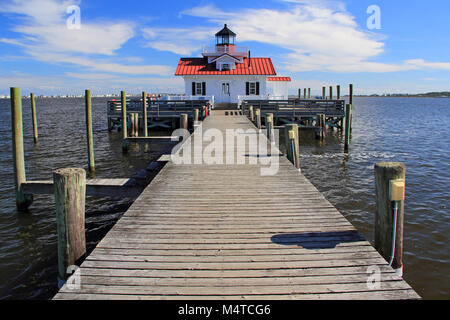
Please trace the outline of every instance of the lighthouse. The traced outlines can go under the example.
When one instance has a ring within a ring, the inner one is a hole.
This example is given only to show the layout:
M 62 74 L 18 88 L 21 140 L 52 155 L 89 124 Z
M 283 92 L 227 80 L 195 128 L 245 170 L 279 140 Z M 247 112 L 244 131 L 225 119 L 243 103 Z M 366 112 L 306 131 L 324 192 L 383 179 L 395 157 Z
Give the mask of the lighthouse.
M 186 58 L 180 59 L 175 75 L 184 77 L 186 96 L 213 96 L 217 106 L 235 107 L 240 100 L 281 99 L 288 99 L 288 83 L 292 80 L 288 77 L 278 77 L 270 57 L 252 57 L 248 47 L 236 46 L 237 35 L 225 24 L 223 29 L 215 34 L 215 46 L 202 48 L 202 57 Z

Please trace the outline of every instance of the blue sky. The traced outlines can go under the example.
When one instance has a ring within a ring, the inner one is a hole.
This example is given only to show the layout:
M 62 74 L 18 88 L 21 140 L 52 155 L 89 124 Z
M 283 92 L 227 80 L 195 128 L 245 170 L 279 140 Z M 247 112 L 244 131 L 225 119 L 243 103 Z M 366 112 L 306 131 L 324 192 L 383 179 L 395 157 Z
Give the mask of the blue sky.
M 183 92 L 183 80 L 174 76 L 179 57 L 200 56 L 202 45 L 213 46 L 214 35 L 226 22 L 237 35 L 238 45 L 248 46 L 254 56 L 271 57 L 279 75 L 290 76 L 293 80 L 291 87 L 292 94 L 299 88 L 311 87 L 314 94 L 318 94 L 323 86 L 354 83 L 357 94 L 400 92 L 416 93 L 434 91 L 450 91 L 450 20 L 447 16 L 450 9 L 450 2 L 443 0 L 422 1 L 414 0 L 344 0 L 340 1 L 326 0 L 213 1 L 197 0 L 135 1 L 96 0 L 0 0 L 0 94 L 8 94 L 10 86 L 20 86 L 24 92 L 40 94 L 80 94 L 88 87 L 95 93 L 116 93 L 123 89 L 131 93 L 138 93 L 143 90 L 150 92 Z M 373 15 L 366 10 L 373 4 L 380 8 L 381 29 L 368 29 L 367 20 Z M 66 8 L 76 5 L 81 9 L 80 29 L 67 28 L 67 19 L 73 15 Z

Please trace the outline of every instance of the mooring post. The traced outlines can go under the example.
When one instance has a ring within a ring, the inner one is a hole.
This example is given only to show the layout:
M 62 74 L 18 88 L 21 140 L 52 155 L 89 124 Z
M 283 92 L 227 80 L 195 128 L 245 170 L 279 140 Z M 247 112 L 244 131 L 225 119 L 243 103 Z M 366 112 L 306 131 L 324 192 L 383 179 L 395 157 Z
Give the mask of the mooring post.
M 349 104 L 353 105 L 353 84 L 350 84 L 349 87 Z
M 95 160 L 94 151 L 93 136 L 92 113 L 92 111 L 91 90 L 85 90 L 85 111 L 86 121 L 87 143 L 89 173 L 90 172 L 92 173 L 95 172 Z
M 68 277 L 67 272 L 69 267 L 74 266 L 77 260 L 81 258 L 86 252 L 85 227 L 85 206 L 86 184 L 86 174 L 85 170 L 77 168 L 68 168 L 54 171 L 53 176 L 56 213 L 58 250 L 58 282 L 60 287 Z
M 256 118 L 256 125 L 259 130 L 261 130 L 261 112 L 259 108 L 258 109 L 257 108 L 255 112 Z
M 266 125 L 267 137 L 269 141 L 273 142 L 274 140 L 274 126 L 273 115 L 272 113 L 268 113 L 267 115 L 266 113 Z
M 35 97 L 34 93 L 31 93 L 30 96 L 31 103 L 32 119 L 33 125 L 34 143 L 37 144 L 38 142 L 38 128 L 36 110 L 36 104 Z
M 323 87 L 322 90 L 322 99 L 324 99 L 325 101 L 326 97 L 326 87 Z
M 254 114 L 253 106 L 251 104 L 249 107 L 250 120 L 253 122 L 254 122 L 255 115 Z
M 340 100 L 340 85 L 338 85 L 336 86 L 337 90 L 337 100 Z
M 321 136 L 321 140 L 323 140 L 325 139 L 326 131 L 326 116 L 325 114 L 321 114 L 320 117 Z
M 398 275 L 403 276 L 403 265 L 402 261 L 403 249 L 404 202 L 405 196 L 405 181 L 406 169 L 404 164 L 399 162 L 382 162 L 375 165 L 376 210 L 375 219 L 375 247 L 380 254 L 387 260 Z
M 129 145 L 127 137 L 128 134 L 127 129 L 128 131 L 127 124 L 127 110 L 126 93 L 125 91 L 121 91 L 121 96 L 122 116 L 122 152 L 127 154 Z
M 194 124 L 195 125 L 197 125 L 199 121 L 199 109 L 197 108 L 195 108 L 193 114 L 194 112 L 194 118 L 193 116 Z
M 301 99 L 301 94 L 302 90 L 300 87 L 298 90 L 298 99 Z
M 349 147 L 351 134 L 352 118 L 352 106 L 351 104 L 347 104 L 346 106 L 345 125 L 345 142 L 344 149 L 347 151 Z
M 286 124 L 285 127 L 285 144 L 287 157 L 294 165 L 297 169 L 300 169 L 299 145 L 299 134 L 298 125 L 296 124 Z
M 349 105 L 350 103 L 352 110 L 353 108 L 353 84 L 350 84 L 349 87 Z M 350 135 L 352 132 L 352 120 L 353 112 L 351 112 L 350 123 Z
M 188 115 L 186 114 L 180 114 L 180 128 L 186 130 L 188 130 Z
M 143 121 L 142 121 L 144 133 L 144 137 L 148 137 L 148 126 L 147 109 L 147 95 L 145 91 L 142 93 L 143 107 Z
M 308 88 L 308 99 L 311 99 L 311 88 Z
M 13 154 L 14 174 L 16 201 L 17 210 L 22 211 L 26 211 L 33 202 L 33 195 L 25 195 L 22 190 L 22 183 L 26 183 L 25 160 L 24 156 L 23 133 L 22 104 L 21 89 L 12 87 L 10 90 L 11 108 L 11 117 L 12 139 Z
M 137 112 L 133 112 L 132 114 L 131 112 L 131 130 L 132 128 L 131 136 L 134 137 L 138 137 L 139 135 L 139 115 Z
M 325 124 L 326 126 L 325 120 L 326 122 L 325 114 L 318 114 L 316 117 L 316 127 L 319 128 L 315 130 L 315 135 L 316 139 L 324 140 L 325 136 Z
M 333 88 L 331 85 L 329 88 L 329 95 L 330 95 L 329 99 L 332 100 L 333 100 Z
M 135 117 L 135 137 L 139 137 L 139 113 L 136 112 L 134 115 Z

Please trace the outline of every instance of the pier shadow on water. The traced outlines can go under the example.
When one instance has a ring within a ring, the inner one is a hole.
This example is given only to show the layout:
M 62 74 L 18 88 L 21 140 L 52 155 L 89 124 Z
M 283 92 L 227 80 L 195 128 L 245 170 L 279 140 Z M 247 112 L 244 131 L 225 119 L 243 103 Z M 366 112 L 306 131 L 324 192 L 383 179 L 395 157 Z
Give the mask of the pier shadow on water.
M 296 246 L 304 248 L 309 250 L 322 249 L 327 249 L 334 248 L 338 245 L 342 243 L 348 243 L 362 241 L 366 241 L 356 230 L 354 231 L 321 232 L 292 233 L 288 233 L 278 234 L 271 237 L 271 241 L 277 244 L 289 246 Z

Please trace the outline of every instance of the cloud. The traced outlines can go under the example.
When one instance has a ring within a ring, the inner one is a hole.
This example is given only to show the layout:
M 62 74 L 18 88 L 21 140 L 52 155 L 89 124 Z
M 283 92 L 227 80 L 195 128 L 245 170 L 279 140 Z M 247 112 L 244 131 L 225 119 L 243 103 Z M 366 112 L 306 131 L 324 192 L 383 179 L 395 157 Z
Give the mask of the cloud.
M 128 59 L 121 59 L 117 57 L 117 51 L 123 47 L 129 40 L 135 36 L 135 27 L 133 23 L 128 21 L 109 22 L 105 21 L 99 22 L 92 22 L 81 20 L 81 29 L 70 29 L 66 27 L 67 9 L 69 5 L 79 5 L 80 1 L 69 0 L 65 1 L 51 0 L 12 0 L 0 7 L 0 12 L 18 16 L 20 23 L 11 30 L 20 34 L 22 38 L 12 39 L 0 38 L 1 42 L 19 46 L 30 56 L 39 61 L 58 64 L 69 64 L 89 68 L 90 70 L 128 74 L 148 74 L 167 75 L 172 73 L 172 67 L 157 65 L 134 65 L 122 62 L 133 62 Z
M 189 55 L 196 51 L 200 50 L 200 46 L 197 44 L 211 37 L 211 34 L 214 34 L 214 28 L 202 27 L 192 27 L 190 28 L 143 28 L 142 31 L 144 38 L 148 41 L 147 46 L 160 51 L 166 51 L 181 55 Z
M 239 9 L 239 11 L 224 11 L 212 5 L 195 7 L 181 12 L 180 16 L 187 15 L 200 18 L 216 26 L 214 28 L 194 27 L 184 29 L 146 29 L 147 38 L 151 47 L 158 50 L 167 51 L 185 55 L 198 51 L 200 46 L 211 40 L 212 36 L 220 25 L 227 23 L 238 36 L 238 41 L 255 41 L 285 49 L 287 53 L 280 55 L 281 69 L 291 72 L 316 71 L 343 73 L 369 72 L 378 73 L 425 69 L 443 69 L 448 70 L 448 63 L 436 62 L 429 62 L 419 59 L 389 63 L 377 61 L 384 50 L 384 36 L 361 29 L 358 25 L 353 15 L 347 11 L 344 3 L 339 1 L 315 0 L 280 0 L 288 6 L 284 9 Z M 193 37 L 190 32 L 194 30 Z

